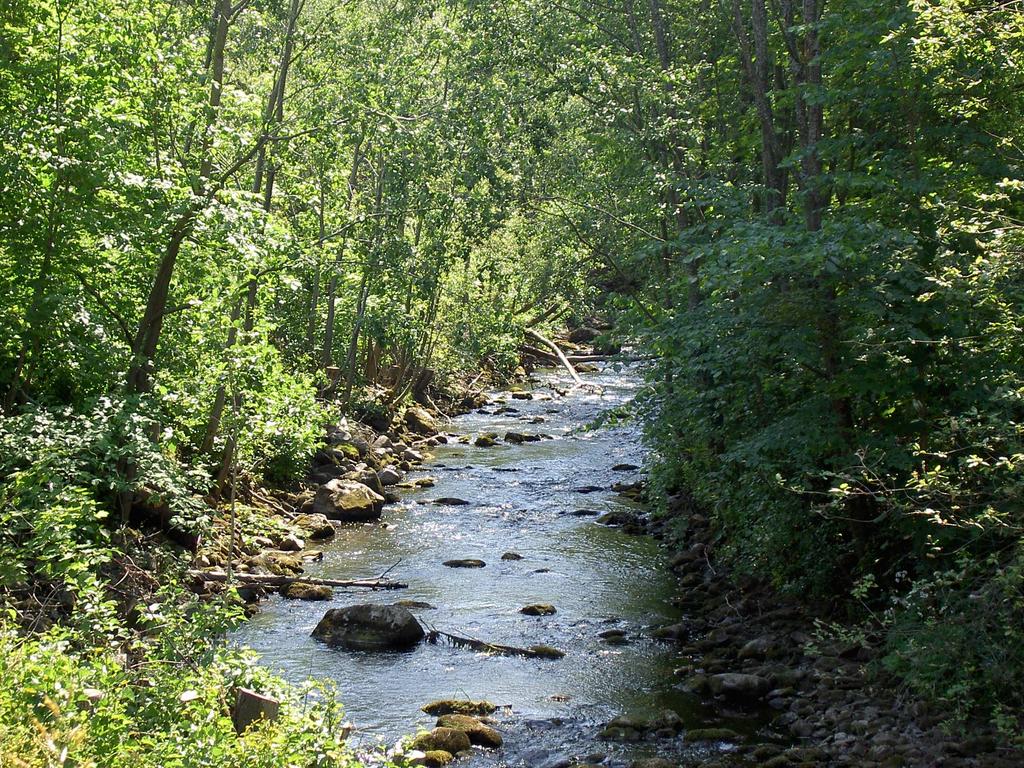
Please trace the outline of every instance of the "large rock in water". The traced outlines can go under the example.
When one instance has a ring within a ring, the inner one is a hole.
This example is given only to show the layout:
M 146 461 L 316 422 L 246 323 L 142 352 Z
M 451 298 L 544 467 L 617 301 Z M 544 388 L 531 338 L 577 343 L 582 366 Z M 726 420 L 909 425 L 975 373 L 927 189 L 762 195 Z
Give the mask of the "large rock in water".
M 424 408 L 417 406 L 413 406 L 406 409 L 403 419 L 407 427 L 414 432 L 421 434 L 430 435 L 436 434 L 438 430 L 436 421 L 431 413 Z
M 314 629 L 311 636 L 330 645 L 355 650 L 397 650 L 409 648 L 417 644 L 424 636 L 424 630 L 411 612 L 402 606 L 392 605 L 360 604 L 329 610 Z
M 329 519 L 345 522 L 358 522 L 376 519 L 380 517 L 385 501 L 384 497 L 363 484 L 353 480 L 335 479 L 318 488 L 312 502 L 312 512 L 325 515 Z

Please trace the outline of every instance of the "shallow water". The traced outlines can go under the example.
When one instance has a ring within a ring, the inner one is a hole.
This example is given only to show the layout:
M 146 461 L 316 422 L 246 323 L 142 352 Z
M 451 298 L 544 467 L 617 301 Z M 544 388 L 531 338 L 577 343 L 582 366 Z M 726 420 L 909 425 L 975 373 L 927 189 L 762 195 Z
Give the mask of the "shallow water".
M 609 371 L 587 377 L 602 393 L 576 389 L 563 398 L 553 388 L 572 384 L 554 371 L 542 374 L 533 389 L 538 399 L 523 401 L 495 395 L 518 413 L 473 413 L 455 419 L 446 429 L 457 434 L 516 431 L 554 436 L 541 442 L 483 448 L 453 443 L 438 447 L 424 469 L 409 477 L 435 477 L 436 487 L 403 492 L 403 502 L 386 506 L 381 522 L 347 527 L 325 548 L 323 561 L 307 567 L 309 575 L 340 578 L 373 576 L 392 568 L 388 576 L 410 584 L 400 592 L 336 592 L 331 603 L 270 599 L 234 638 L 260 652 L 264 663 L 295 681 L 311 676 L 332 678 L 364 744 L 377 738 L 389 742 L 432 721 L 419 708 L 436 698 L 483 698 L 509 707 L 521 723 L 556 718 L 595 723 L 624 712 L 643 714 L 672 708 L 686 715 L 695 705 L 674 687 L 672 649 L 649 639 L 647 629 L 679 618 L 670 602 L 675 584 L 656 542 L 647 536 L 630 536 L 570 513 L 580 509 L 604 511 L 631 505 L 609 489 L 583 494 L 576 489 L 636 479 L 636 473 L 611 470 L 617 463 L 641 464 L 643 454 L 635 425 L 584 430 L 601 412 L 630 400 L 642 382 L 636 374 Z M 437 609 L 414 611 L 425 625 L 465 636 L 520 646 L 544 643 L 567 653 L 560 661 L 490 656 L 448 646 L 424 644 L 405 653 L 360 653 L 328 648 L 309 635 L 327 608 L 362 602 L 392 602 L 398 599 L 427 601 Z M 518 613 L 521 606 L 538 602 L 555 604 L 557 615 L 531 618 Z M 597 634 L 614 626 L 626 630 L 630 644 L 610 647 Z M 451 558 L 480 558 L 487 563 L 482 569 L 451 569 L 441 564 Z M 436 505 L 432 499 L 457 496 L 472 503 L 465 506 Z M 524 556 L 519 562 L 500 560 L 509 549 Z M 539 415 L 545 423 L 528 423 Z

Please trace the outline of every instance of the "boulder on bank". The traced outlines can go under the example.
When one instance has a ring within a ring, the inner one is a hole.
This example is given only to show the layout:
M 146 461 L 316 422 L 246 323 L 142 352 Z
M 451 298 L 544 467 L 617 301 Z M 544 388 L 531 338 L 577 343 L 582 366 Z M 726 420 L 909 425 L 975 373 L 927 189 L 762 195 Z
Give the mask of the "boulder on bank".
M 320 487 L 312 501 L 312 511 L 329 519 L 344 522 L 359 522 L 377 519 L 381 514 L 385 502 L 385 498 L 362 483 L 353 480 L 335 479 Z
M 313 631 L 312 636 L 330 645 L 353 650 L 399 650 L 409 648 L 421 641 L 425 634 L 423 628 L 408 609 L 397 605 L 360 604 L 341 608 L 331 609 L 324 616 Z
M 381 483 L 385 486 L 395 485 L 401 482 L 403 478 L 402 472 L 392 467 L 387 467 L 378 472 L 378 477 Z
M 438 430 L 436 421 L 431 413 L 424 408 L 417 406 L 412 406 L 406 410 L 403 419 L 406 426 L 412 431 L 420 434 L 431 435 L 436 434 Z

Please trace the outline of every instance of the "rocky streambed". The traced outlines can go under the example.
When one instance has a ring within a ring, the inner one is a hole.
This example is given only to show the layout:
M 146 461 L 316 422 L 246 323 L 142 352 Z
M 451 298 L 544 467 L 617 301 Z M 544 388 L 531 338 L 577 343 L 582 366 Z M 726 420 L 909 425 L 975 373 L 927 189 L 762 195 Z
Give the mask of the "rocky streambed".
M 306 558 L 304 577 L 343 580 L 386 574 L 409 585 L 400 592 L 351 593 L 322 588 L 313 593 L 272 596 L 234 639 L 259 651 L 264 662 L 295 681 L 311 676 L 333 679 L 355 727 L 351 740 L 358 747 L 388 746 L 419 729 L 417 759 L 440 765 L 455 750 L 462 765 L 521 768 L 718 766 L 1008 766 L 1024 764 L 1000 748 L 989 728 L 959 739 L 943 730 L 940 716 L 894 695 L 868 672 L 876 651 L 856 643 L 821 643 L 797 602 L 786 602 L 761 585 L 736 580 L 715 560 L 713 533 L 705 519 L 676 498 L 678 517 L 687 521 L 684 539 L 668 551 L 638 500 L 642 451 L 634 425 L 586 429 L 598 415 L 629 400 L 641 384 L 634 372 L 609 369 L 587 376 L 592 388 L 572 390 L 569 378 L 553 371 L 540 375 L 529 392 L 494 393 L 474 411 L 443 426 L 439 438 L 407 446 L 385 436 L 359 448 L 380 453 L 392 467 L 371 473 L 352 461 L 320 461 L 320 488 L 304 503 L 311 531 L 323 512 L 334 518 L 334 537 L 320 542 L 316 561 Z M 386 642 L 365 635 L 367 621 L 396 633 Z M 464 715 L 485 715 L 482 723 Z
M 643 455 L 635 425 L 585 429 L 598 415 L 631 399 L 642 382 L 633 372 L 611 370 L 586 376 L 593 388 L 572 390 L 569 378 L 557 372 L 542 373 L 527 392 L 493 393 L 487 405 L 441 426 L 448 442 L 416 448 L 433 456 L 386 490 L 402 500 L 385 506 L 380 520 L 342 524 L 333 540 L 315 543 L 323 555 L 319 562 L 307 562 L 304 575 L 334 579 L 361 578 L 386 572 L 410 586 L 400 592 L 334 593 L 330 600 L 311 602 L 272 597 L 234 638 L 260 652 L 265 663 L 295 680 L 311 675 L 335 679 L 360 743 L 390 742 L 436 722 L 419 708 L 436 699 L 485 699 L 499 706 L 494 716 L 505 739 L 505 749 L 476 759 L 521 764 L 595 755 L 595 744 L 621 761 L 659 753 L 665 745 L 602 741 L 600 731 L 617 715 L 657 719 L 669 713 L 695 727 L 706 722 L 700 698 L 681 689 L 673 673 L 677 660 L 672 644 L 653 637 L 653 629 L 680 622 L 683 613 L 673 603 L 676 587 L 666 553 L 652 537 L 634 535 L 643 512 L 634 492 Z M 384 653 L 330 647 L 310 636 L 327 610 L 359 603 L 390 604 L 400 600 L 430 630 L 502 646 L 554 649 L 565 656 L 536 657 L 490 653 L 445 641 L 418 643 L 407 651 Z M 748 728 L 745 716 L 735 728 Z

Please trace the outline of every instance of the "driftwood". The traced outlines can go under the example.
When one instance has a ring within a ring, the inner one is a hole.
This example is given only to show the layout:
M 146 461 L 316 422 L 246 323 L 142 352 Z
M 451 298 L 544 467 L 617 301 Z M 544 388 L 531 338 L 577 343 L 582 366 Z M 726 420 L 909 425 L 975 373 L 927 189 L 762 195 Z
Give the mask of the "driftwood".
M 536 340 L 553 350 L 557 358 L 570 374 L 577 386 L 584 387 L 584 383 L 571 363 L 559 347 L 553 342 L 531 328 L 525 328 L 524 332 Z
M 275 587 L 299 583 L 341 588 L 357 587 L 362 588 L 386 590 L 402 589 L 407 588 L 408 584 L 378 577 L 379 578 L 348 580 L 330 579 L 301 576 L 293 577 L 286 576 L 240 573 L 234 573 L 231 579 L 239 583 Z M 228 576 L 225 572 L 197 570 L 189 570 L 190 578 L 202 579 L 206 581 L 223 582 L 228 582 Z
M 638 361 L 644 359 L 636 356 L 610 355 L 589 354 L 589 355 L 571 355 L 566 355 L 566 359 L 573 363 L 598 362 L 616 361 L 619 362 L 629 362 Z M 537 357 L 554 362 L 560 362 L 559 358 L 553 353 L 524 343 L 522 350 L 533 357 Z
M 554 659 L 564 657 L 564 652 L 549 646 L 539 645 L 523 648 L 495 643 L 491 643 L 471 638 L 460 636 L 434 629 L 430 629 L 426 636 L 426 641 L 435 644 L 442 640 L 446 641 L 456 647 L 468 648 L 473 650 L 491 654 L 513 656 L 522 656 L 530 658 L 543 658 Z

